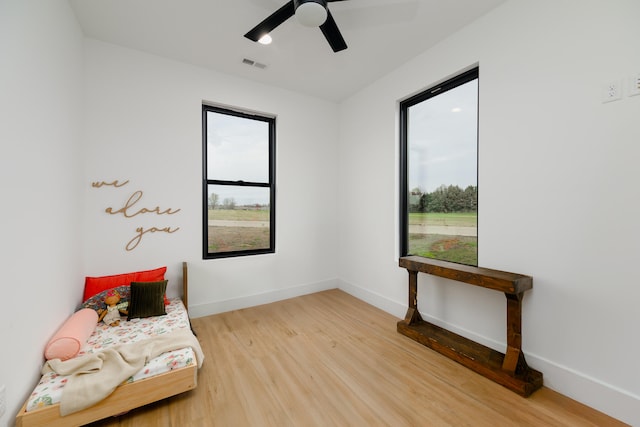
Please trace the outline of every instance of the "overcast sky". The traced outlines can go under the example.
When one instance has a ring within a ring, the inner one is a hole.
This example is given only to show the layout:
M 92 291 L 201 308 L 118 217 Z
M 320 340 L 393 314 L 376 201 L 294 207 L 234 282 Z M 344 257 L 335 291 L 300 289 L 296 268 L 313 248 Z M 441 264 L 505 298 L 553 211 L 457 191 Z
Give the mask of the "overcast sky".
M 207 112 L 207 149 L 208 153 L 207 167 L 208 179 L 268 183 L 269 163 L 268 152 L 269 148 L 268 131 L 268 122 L 261 121 L 211 112 Z M 254 204 L 258 203 L 264 205 L 269 203 L 269 188 L 246 187 L 209 186 L 209 194 L 214 193 L 218 194 L 220 204 L 227 198 L 233 198 L 237 205 Z
M 409 190 L 418 187 L 427 192 L 431 192 L 442 185 L 457 185 L 463 189 L 470 185 L 477 186 L 477 79 L 431 98 L 410 108 L 408 137 L 409 153 Z

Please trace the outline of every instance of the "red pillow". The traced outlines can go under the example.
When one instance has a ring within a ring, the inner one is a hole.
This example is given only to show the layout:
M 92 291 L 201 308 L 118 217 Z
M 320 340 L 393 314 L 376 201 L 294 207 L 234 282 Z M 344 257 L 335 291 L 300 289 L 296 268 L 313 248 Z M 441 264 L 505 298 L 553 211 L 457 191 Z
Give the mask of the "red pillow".
M 136 278 L 132 281 L 141 282 L 152 282 L 165 280 L 164 279 L 167 267 L 156 268 L 158 269 L 136 272 L 134 274 Z
M 164 280 L 164 277 L 167 267 L 165 266 L 156 269 L 122 274 L 108 276 L 94 277 L 86 277 L 84 289 L 83 302 L 95 295 L 106 290 L 116 287 L 123 286 L 129 286 L 132 281 L 144 282 L 149 281 L 159 281 Z

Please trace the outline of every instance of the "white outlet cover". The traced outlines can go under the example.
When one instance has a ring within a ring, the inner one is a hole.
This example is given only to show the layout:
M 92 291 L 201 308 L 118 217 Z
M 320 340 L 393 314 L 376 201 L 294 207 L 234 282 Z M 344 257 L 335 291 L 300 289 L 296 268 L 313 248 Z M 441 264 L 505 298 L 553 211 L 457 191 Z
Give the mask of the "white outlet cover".
M 3 386 L 0 386 L 0 418 L 3 416 L 6 411 L 6 389 L 5 385 L 1 385 Z
M 622 99 L 622 85 L 620 80 L 613 80 L 606 83 L 603 88 L 602 97 L 602 102 L 605 103 L 614 101 Z

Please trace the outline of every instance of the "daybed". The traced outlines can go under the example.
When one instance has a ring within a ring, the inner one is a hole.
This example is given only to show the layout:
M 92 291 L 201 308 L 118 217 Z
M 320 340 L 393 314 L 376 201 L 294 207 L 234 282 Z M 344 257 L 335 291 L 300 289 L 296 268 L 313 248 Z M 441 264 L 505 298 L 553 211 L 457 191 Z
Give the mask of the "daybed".
M 197 384 L 197 372 L 203 358 L 199 344 L 191 331 L 187 310 L 188 282 L 186 261 L 183 265 L 183 298 L 162 301 L 166 304 L 166 315 L 127 320 L 127 316 L 123 316 L 119 326 L 109 326 L 98 322 L 93 332 L 76 356 L 65 360 L 57 359 L 47 360 L 43 369 L 43 377 L 16 417 L 16 427 L 57 426 L 78 426 L 111 416 L 119 415 L 138 407 L 194 389 Z M 144 365 L 138 372 L 121 382 L 112 385 L 104 394 L 109 394 L 104 399 L 84 409 L 77 408 L 77 400 L 82 400 L 92 393 L 82 391 L 85 386 L 105 388 L 102 374 L 120 370 L 118 363 L 129 363 L 128 359 L 145 358 Z M 179 341 L 190 343 L 185 349 L 175 349 L 166 343 L 179 336 Z M 114 365 L 108 365 L 112 358 L 116 360 Z M 89 371 L 90 375 L 82 374 L 82 369 Z M 99 365 L 96 372 L 90 370 Z M 156 374 L 156 369 L 165 371 Z M 99 382 L 94 378 L 102 378 Z M 85 284 L 85 298 L 87 293 Z M 70 374 L 64 370 L 71 370 Z

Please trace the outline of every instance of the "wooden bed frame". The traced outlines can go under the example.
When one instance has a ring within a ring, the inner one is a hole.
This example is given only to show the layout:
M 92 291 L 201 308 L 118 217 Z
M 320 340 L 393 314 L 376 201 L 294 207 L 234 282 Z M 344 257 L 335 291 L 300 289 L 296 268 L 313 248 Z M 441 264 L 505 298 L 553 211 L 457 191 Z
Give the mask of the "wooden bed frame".
M 60 416 L 59 404 L 50 405 L 39 409 L 27 412 L 25 403 L 16 417 L 16 427 L 58 427 L 81 426 L 105 418 L 118 415 L 153 402 L 167 398 L 197 388 L 197 364 L 194 364 L 155 376 L 131 383 L 127 383 L 120 386 L 109 396 L 97 404 L 83 410 L 64 416 Z M 188 311 L 188 286 L 187 263 L 183 262 L 183 302 Z

